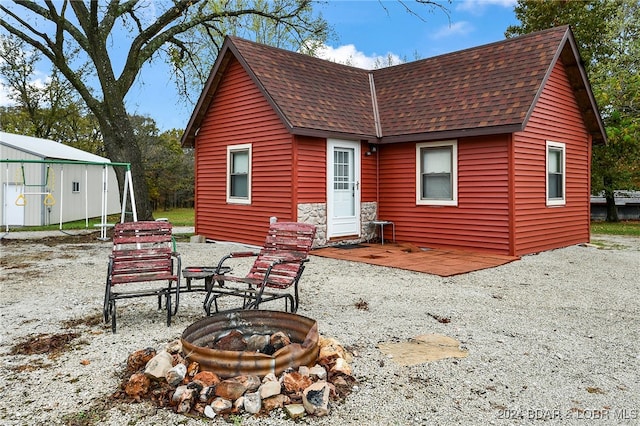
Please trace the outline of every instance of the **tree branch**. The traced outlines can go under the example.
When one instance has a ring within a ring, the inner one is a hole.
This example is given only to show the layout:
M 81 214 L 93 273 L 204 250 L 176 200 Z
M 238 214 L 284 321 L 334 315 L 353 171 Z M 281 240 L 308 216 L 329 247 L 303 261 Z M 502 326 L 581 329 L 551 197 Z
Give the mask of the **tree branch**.
M 34 27 L 7 8 L 0 3 L 0 11 L 2 11 L 15 20 L 22 26 L 32 33 L 41 38 L 47 41 L 49 40 L 47 34 L 37 31 Z M 0 24 L 15 35 L 20 37 L 21 39 L 24 38 L 18 34 L 23 34 L 26 38 L 26 34 L 20 31 L 12 26 L 6 21 L 0 17 Z M 46 9 L 41 9 L 45 15 L 46 15 Z M 16 32 L 12 32 L 11 29 L 15 29 Z M 46 18 L 47 16 L 41 15 L 42 16 Z
M 443 5 L 433 0 L 414 0 L 418 3 L 422 5 L 426 5 L 432 8 L 436 8 L 440 10 L 445 13 L 450 23 L 451 23 L 450 15 L 450 11 Z M 404 7 L 405 11 L 421 20 L 421 21 L 426 22 L 426 19 L 424 18 L 409 6 L 408 6 L 404 0 L 396 0 Z M 447 0 L 449 4 L 453 1 L 451 0 Z M 383 0 L 379 0 L 380 3 Z

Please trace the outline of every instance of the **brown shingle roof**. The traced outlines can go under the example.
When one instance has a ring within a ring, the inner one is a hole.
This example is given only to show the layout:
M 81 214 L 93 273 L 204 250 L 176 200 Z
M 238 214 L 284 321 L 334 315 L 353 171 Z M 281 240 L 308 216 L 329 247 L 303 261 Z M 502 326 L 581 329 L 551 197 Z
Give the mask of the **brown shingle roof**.
M 342 135 L 385 143 L 493 133 L 509 133 L 523 129 L 534 104 L 556 60 L 561 59 L 566 65 L 589 129 L 596 141 L 604 140 L 604 131 L 569 28 L 564 26 L 461 51 L 383 69 L 368 71 L 232 37 L 227 40 L 183 136 L 183 145 L 192 145 L 195 134 L 231 54 L 239 60 L 273 106 L 292 133 L 323 136 Z M 375 97 L 371 96 L 375 86 Z
M 272 47 L 232 37 L 233 45 L 266 93 L 271 98 L 290 126 L 295 131 L 322 131 L 356 135 L 375 135 L 371 95 L 367 71 Z
M 383 135 L 387 138 L 413 134 L 435 133 L 486 128 L 506 127 L 521 128 L 548 72 L 566 32 L 566 27 L 534 34 L 397 66 L 374 71 L 375 84 Z

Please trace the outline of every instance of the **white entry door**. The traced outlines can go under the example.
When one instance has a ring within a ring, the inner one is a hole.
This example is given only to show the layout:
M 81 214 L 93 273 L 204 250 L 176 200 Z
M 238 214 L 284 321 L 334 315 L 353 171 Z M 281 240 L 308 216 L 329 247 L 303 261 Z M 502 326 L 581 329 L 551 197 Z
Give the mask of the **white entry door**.
M 360 142 L 328 139 L 327 148 L 327 238 L 347 236 L 360 236 Z
M 10 184 L 5 184 L 5 198 L 4 202 L 5 212 L 4 210 L 5 225 L 23 226 L 25 222 L 25 207 L 26 201 L 23 195 L 22 199 L 20 196 L 23 192 L 23 188 L 22 185 Z

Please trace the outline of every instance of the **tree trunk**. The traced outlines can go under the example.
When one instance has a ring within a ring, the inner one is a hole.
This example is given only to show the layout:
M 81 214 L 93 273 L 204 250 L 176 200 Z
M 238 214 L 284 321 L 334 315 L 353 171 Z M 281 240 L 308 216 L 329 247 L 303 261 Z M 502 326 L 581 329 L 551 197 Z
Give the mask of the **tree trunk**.
M 617 222 L 619 221 L 617 209 L 615 202 L 614 190 L 611 178 L 605 176 L 604 180 L 606 207 L 606 222 Z
M 117 107 L 111 102 L 110 111 L 119 110 L 113 119 L 107 118 L 103 115 L 98 118 L 103 136 L 104 143 L 109 159 L 114 162 L 130 163 L 137 215 L 138 220 L 153 220 L 153 212 L 150 201 L 149 194 L 142 161 L 142 156 L 131 122 L 124 106 Z M 116 167 L 116 173 L 121 194 L 124 188 L 125 174 L 124 168 Z M 127 207 L 131 209 L 130 200 L 127 197 Z

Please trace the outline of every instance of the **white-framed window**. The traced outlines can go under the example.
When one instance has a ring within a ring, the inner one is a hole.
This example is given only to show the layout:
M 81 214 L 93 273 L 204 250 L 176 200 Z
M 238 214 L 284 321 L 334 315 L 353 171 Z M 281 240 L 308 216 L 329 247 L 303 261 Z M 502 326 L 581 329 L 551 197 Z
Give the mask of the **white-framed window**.
M 420 143 L 416 145 L 416 204 L 425 205 L 457 206 L 458 201 L 457 190 L 457 140 Z
M 251 176 L 252 148 L 251 144 L 242 144 L 240 145 L 232 145 L 227 147 L 227 203 L 251 204 Z
M 72 193 L 79 193 L 80 191 L 80 182 L 76 181 L 73 181 L 72 184 Z
M 546 206 L 560 206 L 566 204 L 566 145 L 562 143 L 547 141 L 546 144 Z

